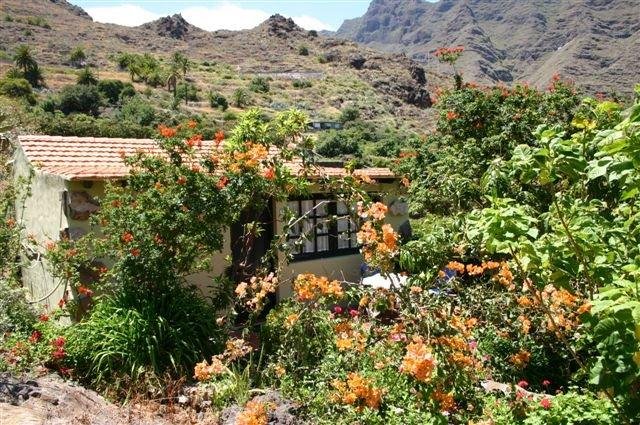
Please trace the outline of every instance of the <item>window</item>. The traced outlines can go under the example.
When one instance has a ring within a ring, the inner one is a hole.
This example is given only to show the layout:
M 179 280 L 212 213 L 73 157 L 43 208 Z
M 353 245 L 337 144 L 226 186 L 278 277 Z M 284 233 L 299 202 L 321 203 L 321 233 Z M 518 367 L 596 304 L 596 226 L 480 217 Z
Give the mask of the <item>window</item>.
M 288 201 L 288 206 L 298 220 L 289 230 L 287 238 L 288 242 L 293 248 L 294 260 L 301 260 L 351 254 L 359 252 L 356 237 L 358 229 L 350 215 L 348 206 L 344 202 L 325 198 L 319 198 L 292 200 Z

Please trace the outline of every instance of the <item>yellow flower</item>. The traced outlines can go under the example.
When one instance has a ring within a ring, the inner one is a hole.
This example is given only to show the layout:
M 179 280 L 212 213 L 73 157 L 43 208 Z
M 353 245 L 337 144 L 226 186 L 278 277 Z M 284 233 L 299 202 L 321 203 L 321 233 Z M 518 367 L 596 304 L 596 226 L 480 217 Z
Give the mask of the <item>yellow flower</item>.
M 288 329 L 289 328 L 293 327 L 298 320 L 299 319 L 299 315 L 297 314 L 291 314 L 287 316 L 285 320 L 285 325 Z

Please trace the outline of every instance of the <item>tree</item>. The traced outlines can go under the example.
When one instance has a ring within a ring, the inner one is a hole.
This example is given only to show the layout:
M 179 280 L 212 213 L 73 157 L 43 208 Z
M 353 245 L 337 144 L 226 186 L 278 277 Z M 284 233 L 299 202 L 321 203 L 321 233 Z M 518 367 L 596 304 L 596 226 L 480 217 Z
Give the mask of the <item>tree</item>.
M 167 90 L 173 92 L 174 100 L 177 96 L 177 88 L 178 82 L 180 78 L 180 72 L 177 67 L 172 65 L 169 70 L 168 75 L 166 80 Z
M 233 101 L 235 106 L 239 108 L 242 108 L 248 105 L 249 101 L 249 96 L 245 89 L 241 89 L 243 88 L 239 88 L 234 91 L 232 98 L 233 96 Z
M 190 67 L 190 61 L 185 55 L 180 52 L 176 52 L 172 55 L 171 62 L 171 66 L 176 69 L 182 72 L 183 77 L 186 77 L 187 72 Z
M 213 108 L 220 108 L 223 112 L 227 110 L 228 108 L 228 102 L 226 98 L 222 95 L 218 93 L 209 92 L 209 98 L 210 106 Z
M 13 57 L 14 63 L 22 72 L 26 74 L 29 69 L 33 68 L 38 66 L 36 61 L 33 56 L 31 47 L 27 45 L 20 45 L 17 49 Z
M 77 84 L 86 85 L 96 85 L 98 84 L 98 80 L 95 75 L 91 70 L 90 68 L 86 67 L 83 70 L 78 73 Z
M 86 55 L 82 47 L 78 46 L 70 53 L 70 61 L 71 65 L 77 68 L 82 67 L 86 59 Z
M 343 109 L 339 118 L 339 121 L 344 124 L 345 123 L 355 121 L 359 118 L 360 114 L 359 109 L 353 106 L 350 106 Z
M 16 98 L 23 98 L 31 104 L 35 104 L 35 98 L 32 91 L 32 87 L 26 79 L 22 78 L 5 78 L 0 81 L 0 94 L 6 96 Z

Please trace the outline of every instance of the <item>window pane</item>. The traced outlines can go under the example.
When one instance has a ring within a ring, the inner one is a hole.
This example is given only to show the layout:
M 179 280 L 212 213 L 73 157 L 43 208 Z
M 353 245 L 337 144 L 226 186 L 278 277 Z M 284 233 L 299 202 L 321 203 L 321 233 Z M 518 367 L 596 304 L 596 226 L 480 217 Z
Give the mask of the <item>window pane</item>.
M 328 235 L 326 236 L 318 236 L 317 239 L 317 252 L 328 251 L 329 249 L 329 237 Z
M 315 252 L 315 246 L 314 237 L 310 235 L 309 239 L 305 240 L 303 247 L 303 252 L 306 253 L 311 253 Z
M 315 205 L 317 206 L 316 210 L 315 211 L 315 215 L 319 217 L 323 217 L 327 215 L 328 213 L 328 200 L 323 199 L 321 200 L 317 200 Z
M 342 249 L 349 248 L 350 246 L 350 238 L 348 233 L 340 233 L 338 236 L 338 249 Z
M 313 216 L 314 212 L 312 210 L 314 206 L 314 201 L 312 200 L 305 200 L 301 201 L 301 209 L 300 214 L 302 215 L 306 215 L 307 217 L 312 216 Z
M 337 223 L 337 231 L 340 232 L 348 231 L 349 229 L 349 220 L 345 218 L 338 218 Z
M 338 201 L 337 204 L 337 214 L 340 215 L 346 215 L 350 212 L 349 211 L 346 204 L 342 201 Z

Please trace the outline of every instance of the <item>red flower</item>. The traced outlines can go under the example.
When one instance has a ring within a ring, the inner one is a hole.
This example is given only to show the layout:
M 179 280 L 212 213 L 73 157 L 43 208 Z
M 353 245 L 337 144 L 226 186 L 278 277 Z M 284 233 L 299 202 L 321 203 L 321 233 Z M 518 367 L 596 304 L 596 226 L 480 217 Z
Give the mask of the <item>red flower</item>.
M 228 184 L 229 180 L 226 176 L 222 176 L 219 180 L 216 186 L 217 186 L 218 189 L 221 190 Z
M 130 252 L 132 256 L 137 257 L 139 256 L 141 252 L 140 253 L 140 249 L 136 248 L 133 249 L 132 248 Z
M 343 311 L 342 307 L 336 305 L 336 306 L 333 307 L 333 313 L 337 315 L 341 314 Z
M 161 135 L 166 138 L 170 138 L 175 136 L 177 133 L 177 129 L 173 128 L 167 127 L 162 124 L 158 126 L 158 130 Z
M 91 297 L 93 295 L 93 291 L 90 289 L 82 285 L 78 287 L 77 290 L 78 293 L 87 297 Z
M 545 409 L 550 409 L 552 405 L 552 404 L 551 400 L 545 397 L 540 401 L 540 405 Z
M 527 381 L 523 380 L 519 381 L 517 385 L 522 388 L 527 388 L 529 385 Z
M 59 360 L 65 357 L 66 355 L 66 353 L 64 349 L 62 348 L 56 348 L 52 353 L 52 357 L 57 360 Z
M 49 321 L 49 317 L 48 315 L 43 313 L 39 316 L 39 320 L 42 322 L 46 322 Z
M 458 118 L 460 116 L 454 111 L 448 111 L 446 115 L 446 119 L 450 121 L 451 121 Z
M 42 337 L 42 333 L 40 331 L 36 330 L 34 330 L 29 338 L 29 342 L 32 343 L 36 343 L 40 341 Z
M 215 140 L 216 144 L 220 144 L 225 138 L 225 135 L 223 131 L 221 130 L 220 130 L 215 133 Z
M 550 386 L 551 382 L 550 381 L 545 379 L 545 380 L 542 381 L 542 386 L 546 387 Z
M 196 146 L 200 147 L 202 144 L 203 136 L 200 134 L 196 134 L 189 138 L 186 142 L 187 146 L 191 147 Z
M 128 244 L 129 243 L 130 243 L 134 240 L 134 236 L 129 232 L 125 232 L 121 237 L 121 241 Z
M 191 129 L 195 128 L 197 126 L 197 122 L 194 120 L 190 120 L 187 122 L 187 126 Z
M 61 308 L 63 308 L 65 306 L 66 302 L 67 301 L 63 298 L 61 298 L 58 303 L 58 307 Z
M 185 185 L 187 181 L 186 177 L 184 176 L 179 176 L 178 180 L 177 178 L 177 183 L 180 185 Z
M 355 317 L 359 316 L 359 312 L 358 311 L 354 309 L 350 309 L 349 312 L 350 316 L 355 318 Z
M 273 180 L 275 177 L 275 171 L 273 167 L 270 167 L 264 171 L 264 177 L 268 180 Z
M 52 345 L 55 347 L 60 348 L 65 346 L 66 340 L 63 336 L 60 336 L 52 340 Z

